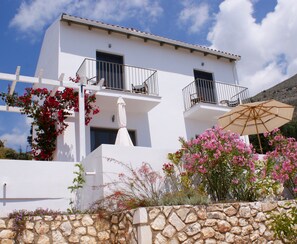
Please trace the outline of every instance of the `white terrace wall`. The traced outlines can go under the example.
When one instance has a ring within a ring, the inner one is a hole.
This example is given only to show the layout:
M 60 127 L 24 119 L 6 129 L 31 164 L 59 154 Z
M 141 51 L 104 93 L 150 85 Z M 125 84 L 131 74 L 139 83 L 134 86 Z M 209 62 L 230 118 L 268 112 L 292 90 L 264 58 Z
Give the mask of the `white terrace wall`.
M 67 187 L 72 185 L 72 181 L 74 177 L 75 166 L 75 162 L 39 161 L 6 160 L 5 160 L 0 160 L 0 216 L 5 216 L 12 211 L 18 209 L 34 210 L 37 208 L 46 208 L 64 211 L 69 207 L 69 202 L 72 195 Z
M 122 164 L 131 166 L 134 170 L 142 165 L 143 162 L 150 164 L 154 171 L 162 172 L 163 164 L 168 161 L 167 156 L 169 152 L 174 152 L 174 149 L 165 150 L 142 147 L 132 147 L 113 145 L 109 145 L 103 144 L 86 157 L 82 162 L 84 168 L 86 173 L 86 182 L 83 189 L 81 201 L 79 207 L 86 210 L 92 203 L 107 194 L 109 188 L 103 186 L 118 180 L 119 173 L 124 173 L 129 174 L 130 172 Z M 108 160 L 113 159 L 115 160 Z

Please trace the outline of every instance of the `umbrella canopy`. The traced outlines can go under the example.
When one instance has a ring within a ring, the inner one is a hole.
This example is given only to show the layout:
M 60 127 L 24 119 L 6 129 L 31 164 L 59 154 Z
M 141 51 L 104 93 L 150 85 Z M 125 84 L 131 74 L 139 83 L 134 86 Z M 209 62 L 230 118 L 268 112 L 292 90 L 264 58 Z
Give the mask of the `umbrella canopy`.
M 238 133 L 241 135 L 250 135 L 257 134 L 260 146 L 261 152 L 262 150 L 261 143 L 259 137 L 259 133 L 269 132 L 291 121 L 293 115 L 294 107 L 290 105 L 279 102 L 275 100 L 267 100 L 269 101 L 256 102 L 252 103 L 242 104 L 234 108 L 225 114 L 219 117 L 218 123 L 223 129 Z
M 127 123 L 126 112 L 125 108 L 126 104 L 123 99 L 122 97 L 119 97 L 117 102 L 118 108 L 117 114 L 117 118 L 119 129 L 119 131 L 118 131 L 115 143 L 117 145 L 129 146 L 133 146 L 133 144 L 127 129 L 126 126 Z

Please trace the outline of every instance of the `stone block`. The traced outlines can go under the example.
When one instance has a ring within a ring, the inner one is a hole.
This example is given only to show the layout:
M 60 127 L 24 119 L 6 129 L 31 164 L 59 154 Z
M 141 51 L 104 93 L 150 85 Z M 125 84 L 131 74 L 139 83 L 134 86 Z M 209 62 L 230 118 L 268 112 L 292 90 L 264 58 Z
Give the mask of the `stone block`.
M 233 216 L 237 214 L 237 209 L 235 207 L 231 206 L 229 207 L 224 209 L 224 213 L 228 216 L 231 217 L 229 216 Z
M 0 231 L 0 239 L 9 239 L 14 237 L 15 235 L 15 233 L 11 230 L 4 230 Z
M 207 239 L 212 238 L 215 234 L 215 232 L 213 228 L 211 227 L 205 227 L 207 228 L 202 228 L 201 231 L 202 237 L 203 239 Z
M 103 231 L 99 232 L 97 236 L 98 236 L 99 241 L 103 241 L 111 239 L 110 238 L 110 233 L 107 231 Z
M 72 230 L 72 226 L 70 222 L 71 221 L 66 221 L 68 222 L 64 222 L 60 225 L 60 229 L 62 230 L 64 236 L 70 236 Z
M 156 216 L 162 211 L 158 208 L 155 208 L 149 211 L 149 219 L 152 220 L 156 218 Z
M 228 222 L 224 220 L 221 220 L 217 222 L 218 231 L 221 233 L 225 233 L 231 230 L 231 226 L 229 222 L 228 224 Z
M 176 233 L 176 229 L 171 225 L 170 224 L 166 226 L 162 232 L 162 234 L 166 237 L 170 238 Z
M 25 243 L 34 243 L 34 233 L 32 231 L 28 230 L 24 230 L 22 237 L 22 239 L 24 242 Z
M 135 212 L 133 218 L 133 224 L 146 224 L 148 221 L 147 210 L 144 208 L 138 208 Z
M 277 202 L 263 202 L 262 204 L 262 208 L 263 212 L 268 212 L 274 210 L 277 206 Z
M 183 222 L 177 215 L 176 213 L 172 213 L 169 218 L 169 221 L 177 230 L 178 231 L 182 230 L 186 225 Z
M 186 224 L 196 222 L 198 219 L 197 215 L 195 213 L 191 212 L 191 214 L 190 212 L 186 218 L 185 222 Z
M 0 219 L 0 229 L 2 229 L 6 228 L 6 224 L 4 220 Z
M 50 244 L 50 240 L 48 236 L 44 235 L 41 235 L 38 239 L 37 244 Z
M 94 221 L 93 220 L 90 216 L 91 215 L 84 215 L 81 221 L 83 226 L 89 226 L 93 225 Z
M 187 215 L 190 211 L 190 209 L 184 207 L 176 211 L 177 214 L 182 221 L 184 221 Z
M 152 229 L 157 230 L 163 230 L 165 226 L 166 222 L 165 216 L 163 214 L 159 214 L 161 215 L 158 215 L 157 219 L 156 217 L 155 219 L 152 223 L 151 225 Z
M 201 225 L 198 223 L 194 223 L 190 225 L 185 228 L 185 231 L 188 236 L 192 236 L 196 234 L 201 231 Z

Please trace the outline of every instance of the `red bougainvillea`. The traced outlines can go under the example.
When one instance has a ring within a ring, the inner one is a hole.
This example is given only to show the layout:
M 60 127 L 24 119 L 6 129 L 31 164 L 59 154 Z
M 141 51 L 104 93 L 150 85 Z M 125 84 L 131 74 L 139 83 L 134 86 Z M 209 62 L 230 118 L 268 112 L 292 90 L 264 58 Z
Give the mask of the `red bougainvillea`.
M 61 91 L 57 91 L 51 96 L 52 91 L 45 88 L 26 88 L 26 92 L 22 96 L 18 96 L 15 92 L 12 96 L 7 93 L 1 93 L 0 97 L 5 101 L 8 106 L 13 106 L 20 107 L 22 113 L 33 119 L 32 126 L 33 124 L 35 132 L 31 147 L 34 159 L 39 160 L 53 160 L 53 154 L 56 148 L 56 139 L 68 126 L 65 121 L 72 111 L 77 112 L 79 111 L 78 92 L 72 88 L 65 88 Z M 92 118 L 92 115 L 99 113 L 99 109 L 95 104 L 96 99 L 95 94 L 89 95 L 85 93 L 85 124 L 88 125 Z M 80 77 L 76 77 L 75 79 L 70 78 L 73 82 L 78 83 Z

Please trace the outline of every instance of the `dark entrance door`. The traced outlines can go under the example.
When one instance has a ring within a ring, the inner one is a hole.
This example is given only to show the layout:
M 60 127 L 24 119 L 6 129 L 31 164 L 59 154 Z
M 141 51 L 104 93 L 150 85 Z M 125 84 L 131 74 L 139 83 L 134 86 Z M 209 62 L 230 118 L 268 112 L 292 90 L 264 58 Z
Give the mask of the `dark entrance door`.
M 95 128 L 91 127 L 90 131 L 91 137 L 91 151 L 95 150 L 98 147 L 102 144 L 115 144 L 116 137 L 118 132 L 118 129 L 113 129 L 99 128 Z M 133 145 L 136 145 L 136 135 L 135 131 L 131 130 L 128 131 L 128 132 L 133 143 Z
M 201 101 L 207 102 L 210 103 L 216 103 L 215 85 L 214 82 L 212 73 L 204 72 L 205 71 L 194 70 L 195 86 L 196 84 L 197 97 L 201 99 Z
M 106 86 L 106 88 L 123 90 L 124 86 L 123 65 L 123 56 L 116 55 L 102 52 L 96 52 L 96 60 L 97 80 L 104 78 L 105 80 L 104 86 Z

